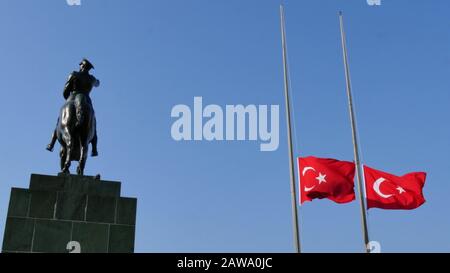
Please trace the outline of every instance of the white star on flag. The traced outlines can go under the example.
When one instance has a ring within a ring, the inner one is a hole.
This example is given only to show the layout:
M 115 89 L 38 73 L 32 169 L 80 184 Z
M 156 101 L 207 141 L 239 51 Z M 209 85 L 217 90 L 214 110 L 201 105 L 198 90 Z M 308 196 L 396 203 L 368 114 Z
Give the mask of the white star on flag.
M 406 192 L 403 188 L 399 186 L 400 187 L 395 188 L 399 191 L 399 194 L 401 194 L 405 192 Z
M 325 174 L 319 173 L 319 176 L 315 178 L 319 181 L 319 184 L 323 184 L 321 183 L 326 182 L 325 178 L 326 176 Z

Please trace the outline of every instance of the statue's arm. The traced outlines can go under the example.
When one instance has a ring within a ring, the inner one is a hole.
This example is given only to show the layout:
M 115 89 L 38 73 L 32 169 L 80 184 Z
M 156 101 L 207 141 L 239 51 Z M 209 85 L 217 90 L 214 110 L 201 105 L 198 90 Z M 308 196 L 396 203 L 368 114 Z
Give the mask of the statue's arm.
M 73 83 L 74 76 L 72 72 L 69 76 L 64 88 L 63 95 L 66 100 L 69 96 L 71 91 L 72 91 Z
M 100 81 L 94 77 L 93 78 L 93 86 L 95 87 L 99 87 L 100 83 Z

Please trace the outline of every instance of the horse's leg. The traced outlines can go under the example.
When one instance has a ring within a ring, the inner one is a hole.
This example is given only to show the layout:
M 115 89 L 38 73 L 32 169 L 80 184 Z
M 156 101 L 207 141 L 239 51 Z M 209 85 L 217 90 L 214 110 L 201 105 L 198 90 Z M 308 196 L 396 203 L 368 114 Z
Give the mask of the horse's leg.
M 58 117 L 57 122 L 55 129 L 52 134 L 52 137 L 50 142 L 47 146 L 46 148 L 47 150 L 52 152 L 55 144 L 57 140 L 57 132 L 58 126 L 60 122 L 60 120 Z
M 61 172 L 64 172 L 65 163 L 66 159 L 66 148 L 62 145 L 61 144 L 60 155 L 60 166 Z
M 97 134 L 95 129 L 95 133 L 93 138 L 91 142 L 92 146 L 92 149 L 91 156 L 94 157 L 98 156 L 97 145 Z
M 46 149 L 51 152 L 52 152 L 57 139 L 57 137 L 56 128 L 53 132 L 52 136 L 51 141 L 47 146 Z
M 69 135 L 65 142 L 66 142 L 66 156 L 63 171 L 65 173 L 70 173 L 71 158 L 71 154 L 73 150 L 73 144 L 72 137 Z
M 84 175 L 84 170 L 87 159 L 88 151 L 89 147 L 89 143 L 87 142 L 81 142 L 80 140 L 80 157 L 79 164 L 77 170 L 78 175 Z

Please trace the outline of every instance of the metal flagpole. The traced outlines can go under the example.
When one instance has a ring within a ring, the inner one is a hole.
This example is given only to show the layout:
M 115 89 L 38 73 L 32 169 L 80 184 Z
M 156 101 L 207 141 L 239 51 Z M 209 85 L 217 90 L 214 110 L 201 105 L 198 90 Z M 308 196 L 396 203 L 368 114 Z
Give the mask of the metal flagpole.
M 285 21 L 284 6 L 280 4 L 281 26 L 282 41 L 283 57 L 284 77 L 285 97 L 286 111 L 287 129 L 288 141 L 289 153 L 290 173 L 291 187 L 292 209 L 294 241 L 296 253 L 301 253 L 300 241 L 299 236 L 298 214 L 297 209 L 297 200 L 295 179 L 294 160 L 293 147 L 292 143 L 291 120 L 290 110 L 289 87 L 288 69 L 287 62 L 286 34 L 285 27 Z
M 362 224 L 364 240 L 364 247 L 366 252 L 368 253 L 371 251 L 368 249 L 369 239 L 366 214 L 365 200 L 363 192 L 362 178 L 361 163 L 360 165 L 359 150 L 358 141 L 356 133 L 355 113 L 353 107 L 353 102 L 351 90 L 350 74 L 348 60 L 345 34 L 343 22 L 343 16 L 342 12 L 339 12 L 340 27 L 344 64 L 345 68 L 346 86 L 351 124 L 352 131 L 352 135 L 354 150 L 354 155 L 357 173 L 356 174 L 358 185 L 361 213 Z

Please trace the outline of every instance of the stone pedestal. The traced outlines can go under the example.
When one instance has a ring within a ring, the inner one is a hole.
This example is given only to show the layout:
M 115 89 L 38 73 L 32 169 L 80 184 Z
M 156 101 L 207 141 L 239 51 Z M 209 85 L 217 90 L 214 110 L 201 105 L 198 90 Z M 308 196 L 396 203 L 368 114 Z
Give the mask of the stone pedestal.
M 64 175 L 53 176 L 32 174 L 29 189 L 12 188 L 2 248 L 2 252 L 52 252 L 67 253 L 71 252 L 92 253 L 130 253 L 134 252 L 135 227 L 137 199 L 120 197 L 121 182 L 102 181 L 90 176 Z

